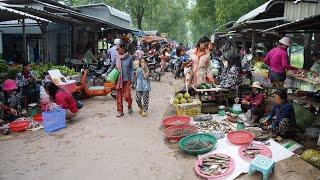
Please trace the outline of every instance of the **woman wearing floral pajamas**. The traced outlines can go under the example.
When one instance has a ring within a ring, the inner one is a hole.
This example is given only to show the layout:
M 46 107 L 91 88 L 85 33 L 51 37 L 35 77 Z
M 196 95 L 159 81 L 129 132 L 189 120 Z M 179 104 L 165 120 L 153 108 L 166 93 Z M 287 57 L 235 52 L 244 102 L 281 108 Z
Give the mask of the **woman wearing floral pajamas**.
M 196 48 L 189 51 L 188 53 L 190 57 L 191 63 L 192 61 L 191 70 L 192 79 L 191 84 L 195 86 L 196 86 L 203 83 L 210 82 L 214 82 L 213 76 L 211 73 L 211 69 L 210 52 L 208 51 L 208 47 L 210 40 L 208 37 L 202 37 L 198 42 L 198 43 Z

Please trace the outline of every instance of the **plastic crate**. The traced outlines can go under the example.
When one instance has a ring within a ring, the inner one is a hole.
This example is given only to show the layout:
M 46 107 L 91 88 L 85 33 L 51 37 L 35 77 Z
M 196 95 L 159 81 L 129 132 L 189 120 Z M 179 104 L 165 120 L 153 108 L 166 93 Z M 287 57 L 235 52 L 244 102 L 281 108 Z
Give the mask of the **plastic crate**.
M 43 123 L 45 132 L 49 133 L 66 127 L 66 113 L 64 109 L 55 109 L 55 110 L 47 112 L 42 112 Z
M 176 107 L 177 115 L 182 116 L 184 115 L 187 116 L 193 117 L 201 114 L 201 101 L 197 99 L 195 99 L 193 103 L 180 104 L 176 104 L 176 106 L 174 103 L 174 105 L 175 109 Z

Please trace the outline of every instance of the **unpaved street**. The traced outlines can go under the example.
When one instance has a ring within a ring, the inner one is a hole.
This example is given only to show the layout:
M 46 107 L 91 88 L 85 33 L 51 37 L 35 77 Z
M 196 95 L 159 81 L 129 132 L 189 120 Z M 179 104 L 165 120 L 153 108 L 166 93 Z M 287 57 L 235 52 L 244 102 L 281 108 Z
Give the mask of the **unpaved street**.
M 164 77 L 161 83 L 157 82 L 152 82 L 151 102 L 149 116 L 146 118 L 141 118 L 137 113 L 137 107 L 134 101 L 134 107 L 135 113 L 132 115 L 126 115 L 122 118 L 115 118 L 115 102 L 109 95 L 106 100 L 102 97 L 92 98 L 84 101 L 85 105 L 78 115 L 76 123 L 68 124 L 67 128 L 58 131 L 50 135 L 46 134 L 41 130 L 37 132 L 25 132 L 8 136 L 1 136 L 0 147 L 0 179 L 43 180 L 54 179 L 59 180 L 66 179 L 71 180 L 94 179 L 98 180 L 103 179 L 163 179 L 167 180 L 174 179 L 196 179 L 193 170 L 194 157 L 184 157 L 180 154 L 176 145 L 168 144 L 164 142 L 162 132 L 159 128 L 161 120 L 168 106 L 171 93 L 173 88 L 168 81 L 172 78 Z

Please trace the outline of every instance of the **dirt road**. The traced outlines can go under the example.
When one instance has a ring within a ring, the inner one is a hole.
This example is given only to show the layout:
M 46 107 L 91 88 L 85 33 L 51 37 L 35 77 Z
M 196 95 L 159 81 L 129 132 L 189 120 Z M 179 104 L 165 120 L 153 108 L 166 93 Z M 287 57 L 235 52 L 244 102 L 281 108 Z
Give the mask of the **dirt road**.
M 196 179 L 193 170 L 194 157 L 186 157 L 179 153 L 176 145 L 171 145 L 164 142 L 162 132 L 159 128 L 161 120 L 168 106 L 171 93 L 174 89 L 170 84 L 169 77 L 163 79 L 161 83 L 157 82 L 152 82 L 152 88 L 149 117 L 145 118 L 141 118 L 137 113 L 137 107 L 135 102 L 134 107 L 135 112 L 132 116 L 127 114 L 122 118 L 115 118 L 115 101 L 109 96 L 106 100 L 102 97 L 91 98 L 85 101 L 85 105 L 78 115 L 76 122 L 69 124 L 67 128 L 58 131 L 50 135 L 46 134 L 41 130 L 37 132 L 27 132 L 11 135 L 6 137 L 2 136 L 0 143 L 0 179 L 42 180 L 47 179 L 67 180 L 75 179 L 79 180 L 86 179 L 93 179 L 97 180 L 104 179 L 119 179 L 123 180 L 128 179 L 132 180 L 137 179 L 162 179 L 166 180 L 175 179 Z

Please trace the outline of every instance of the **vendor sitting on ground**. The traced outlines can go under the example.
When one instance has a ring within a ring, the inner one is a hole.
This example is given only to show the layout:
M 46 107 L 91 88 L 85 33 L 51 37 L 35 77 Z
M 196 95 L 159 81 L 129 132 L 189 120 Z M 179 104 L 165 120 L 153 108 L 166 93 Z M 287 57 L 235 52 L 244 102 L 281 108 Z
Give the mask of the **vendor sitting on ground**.
M 277 90 L 275 93 L 275 104 L 272 111 L 271 112 L 267 118 L 261 122 L 262 124 L 263 129 L 267 129 L 272 131 L 275 135 L 280 136 L 287 137 L 291 137 L 294 135 L 295 121 L 295 115 L 293 106 L 288 102 L 287 98 L 287 94 L 285 90 Z
M 6 122 L 10 122 L 16 120 L 21 113 L 22 112 L 21 99 L 21 93 L 18 93 L 18 88 L 15 81 L 11 79 L 7 79 L 4 83 L 3 86 L 2 91 L 0 95 L 0 100 L 3 104 L 0 107 L 0 108 L 4 110 L 4 114 L 3 112 L 4 119 Z
M 252 122 L 255 123 L 259 122 L 259 119 L 262 118 L 265 112 L 265 98 L 264 94 L 259 91 L 263 89 L 260 83 L 260 82 L 255 81 L 252 85 L 252 92 L 249 96 L 242 98 L 241 105 L 242 103 L 242 109 L 246 112 L 249 110 L 251 110 L 252 118 Z M 238 98 L 236 98 L 235 100 L 237 104 L 238 103 L 240 99 Z
M 72 118 L 77 114 L 78 110 L 77 103 L 75 99 L 73 98 L 71 94 L 65 91 L 57 86 L 52 82 L 46 82 L 44 85 L 45 90 L 46 92 L 50 97 L 51 102 L 56 103 L 56 104 L 61 106 L 62 108 L 66 110 L 66 115 L 67 119 L 71 119 Z

